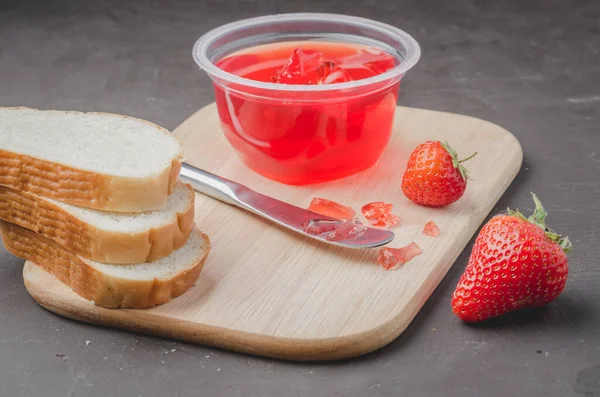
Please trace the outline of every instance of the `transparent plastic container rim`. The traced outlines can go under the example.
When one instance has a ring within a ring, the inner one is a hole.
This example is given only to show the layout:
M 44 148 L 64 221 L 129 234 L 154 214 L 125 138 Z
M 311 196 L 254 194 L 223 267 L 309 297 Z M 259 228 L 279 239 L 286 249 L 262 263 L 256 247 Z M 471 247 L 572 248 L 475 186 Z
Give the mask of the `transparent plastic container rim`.
M 216 78 L 227 82 L 260 89 L 282 91 L 293 91 L 298 92 L 305 91 L 309 92 L 351 89 L 378 83 L 404 75 L 409 70 L 418 62 L 421 54 L 420 46 L 414 38 L 404 31 L 388 24 L 364 18 L 337 14 L 315 13 L 291 13 L 287 14 L 277 14 L 241 20 L 223 25 L 210 31 L 198 39 L 193 48 L 193 58 L 200 68 L 207 72 L 212 79 Z M 396 38 L 402 45 L 406 51 L 406 55 L 400 64 L 386 72 L 375 76 L 360 80 L 340 83 L 319 85 L 291 85 L 262 82 L 244 78 L 224 71 L 218 67 L 208 58 L 207 53 L 209 46 L 217 39 L 234 31 L 262 24 L 267 25 L 273 22 L 281 23 L 287 21 L 292 22 L 305 21 L 303 22 L 317 21 L 324 22 L 333 21 L 376 30 L 380 33 Z

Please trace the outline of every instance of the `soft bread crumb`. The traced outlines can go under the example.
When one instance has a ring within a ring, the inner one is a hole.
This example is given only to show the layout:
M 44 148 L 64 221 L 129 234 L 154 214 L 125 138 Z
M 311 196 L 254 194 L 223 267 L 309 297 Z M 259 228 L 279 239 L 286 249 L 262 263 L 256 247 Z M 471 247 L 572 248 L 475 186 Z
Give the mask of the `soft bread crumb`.
M 203 251 L 206 249 L 205 245 L 205 241 L 198 230 L 194 230 L 183 247 L 175 251 L 170 255 L 157 261 L 127 265 L 119 265 L 107 264 L 89 260 L 82 259 L 97 270 L 108 275 L 123 279 L 140 280 L 165 279 L 187 268 L 196 264 Z
M 96 228 L 118 232 L 129 233 L 134 233 L 161 226 L 173 221 L 177 214 L 185 211 L 194 199 L 194 193 L 184 184 L 179 181 L 173 193 L 169 195 L 168 200 L 164 207 L 156 211 L 150 211 L 138 213 L 117 213 L 88 209 L 46 198 L 44 199 L 53 203 L 85 222 L 94 225 Z
M 6 150 L 88 171 L 121 176 L 138 177 L 152 176 L 163 171 L 173 159 L 181 157 L 183 153 L 180 143 L 164 129 L 149 122 L 125 116 L 103 113 L 68 112 L 49 110 L 40 110 L 25 108 L 0 108 L 0 148 Z

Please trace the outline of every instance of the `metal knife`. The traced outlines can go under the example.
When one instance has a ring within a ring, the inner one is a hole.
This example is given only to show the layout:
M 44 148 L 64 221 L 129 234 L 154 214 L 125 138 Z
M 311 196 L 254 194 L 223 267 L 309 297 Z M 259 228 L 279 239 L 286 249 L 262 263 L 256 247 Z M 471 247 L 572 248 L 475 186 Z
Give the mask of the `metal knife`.
M 321 235 L 309 234 L 303 230 L 303 224 L 312 220 L 338 222 L 342 221 L 312 212 L 259 193 L 245 186 L 218 176 L 185 163 L 183 162 L 179 178 L 184 182 L 190 184 L 194 190 L 223 202 L 243 209 L 258 215 L 298 233 L 325 243 L 348 248 L 370 248 L 385 245 L 394 239 L 395 235 L 390 231 L 368 227 L 360 237 L 341 240 L 329 240 Z

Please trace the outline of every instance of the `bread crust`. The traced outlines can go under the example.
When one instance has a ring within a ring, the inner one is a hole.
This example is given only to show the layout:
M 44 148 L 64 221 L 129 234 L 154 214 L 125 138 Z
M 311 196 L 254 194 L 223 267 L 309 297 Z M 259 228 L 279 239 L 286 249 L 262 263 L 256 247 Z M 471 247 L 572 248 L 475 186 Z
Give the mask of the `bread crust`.
M 52 202 L 35 195 L 0 186 L 0 219 L 29 229 L 55 241 L 72 252 L 87 259 L 114 264 L 127 264 L 154 261 L 167 256 L 184 245 L 194 227 L 194 207 L 195 195 L 190 185 L 185 185 L 191 198 L 187 206 L 182 212 L 176 213 L 171 221 L 146 230 L 130 233 L 102 229 L 86 222 Z
M 195 233 L 200 233 L 206 245 L 197 262 L 184 270 L 166 279 L 136 280 L 124 279 L 107 274 L 96 269 L 80 257 L 70 252 L 59 244 L 28 229 L 6 222 L 0 222 L 0 228 L 6 249 L 15 255 L 32 262 L 57 278 L 72 289 L 75 293 L 99 306 L 110 308 L 122 308 L 143 309 L 167 303 L 172 299 L 185 293 L 197 280 L 210 250 L 210 239 L 196 229 Z
M 171 163 L 156 176 L 143 178 L 124 177 L 88 171 L 34 157 L 5 150 L 0 148 L 0 184 L 13 189 L 27 192 L 83 207 L 116 212 L 141 212 L 160 209 L 164 204 L 176 184 L 183 159 L 183 148 L 176 158 L 172 159 Z M 133 119 L 153 126 L 159 131 L 177 139 L 163 128 L 148 121 L 122 115 L 115 115 L 128 119 Z M 9 109 L 28 109 L 24 107 L 14 107 Z M 97 114 L 109 114 L 100 112 L 91 112 Z M 64 112 L 68 113 L 83 113 L 81 112 Z

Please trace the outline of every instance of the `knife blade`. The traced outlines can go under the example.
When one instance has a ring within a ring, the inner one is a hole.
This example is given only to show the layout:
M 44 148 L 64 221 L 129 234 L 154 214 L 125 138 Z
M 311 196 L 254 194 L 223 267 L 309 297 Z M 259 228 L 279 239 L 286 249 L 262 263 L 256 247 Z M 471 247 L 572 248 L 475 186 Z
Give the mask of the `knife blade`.
M 307 233 L 302 226 L 311 221 L 329 221 L 342 223 L 342 221 L 307 210 L 257 192 L 243 185 L 185 163 L 183 163 L 180 173 L 180 179 L 184 182 L 190 184 L 194 190 L 223 202 L 243 209 L 265 218 L 275 223 L 300 234 L 328 244 L 355 249 L 362 248 L 371 248 L 384 245 L 392 241 L 395 236 L 393 232 L 386 230 L 368 227 L 360 237 L 337 240 L 330 240 L 321 235 Z

